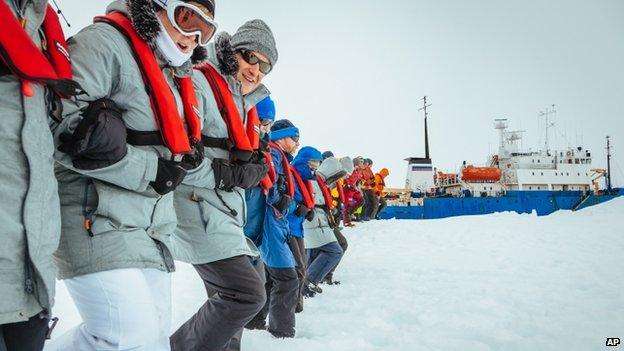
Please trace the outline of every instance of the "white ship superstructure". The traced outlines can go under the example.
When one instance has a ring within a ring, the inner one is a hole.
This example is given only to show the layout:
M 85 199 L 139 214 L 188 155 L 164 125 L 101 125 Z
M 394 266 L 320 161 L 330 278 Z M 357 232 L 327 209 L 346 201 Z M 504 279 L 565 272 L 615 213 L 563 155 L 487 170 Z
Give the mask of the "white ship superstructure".
M 508 190 L 547 190 L 551 191 L 572 190 L 589 191 L 592 185 L 591 166 L 591 153 L 581 147 L 555 151 L 546 149 L 535 152 L 526 152 L 519 149 L 518 145 L 522 137 L 523 131 L 507 131 L 508 123 L 506 119 L 497 119 L 494 127 L 500 131 L 500 142 L 498 154 L 491 157 L 491 165 L 499 167 L 502 173 L 501 181 Z

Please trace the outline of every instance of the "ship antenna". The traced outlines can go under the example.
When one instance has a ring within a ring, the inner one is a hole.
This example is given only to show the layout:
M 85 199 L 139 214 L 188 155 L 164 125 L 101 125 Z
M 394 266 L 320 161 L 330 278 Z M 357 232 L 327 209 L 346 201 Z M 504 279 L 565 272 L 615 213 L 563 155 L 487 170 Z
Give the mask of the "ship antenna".
M 611 163 L 610 165 L 611 155 L 610 136 L 606 136 L 607 144 L 607 148 L 606 146 L 607 152 L 607 173 L 606 182 L 607 192 L 610 193 L 612 189 L 611 180 Z
M 418 109 L 418 111 L 423 110 L 424 110 L 424 117 L 425 115 L 424 121 L 425 131 L 424 129 L 425 137 L 425 158 L 428 159 L 430 158 L 429 148 L 428 135 L 428 131 L 427 120 L 428 116 L 427 107 L 431 106 L 433 104 L 427 104 L 427 96 L 423 96 L 423 107 Z
M 539 112 L 539 116 L 545 117 L 546 122 L 545 133 L 545 150 L 547 155 L 549 155 L 549 128 L 554 126 L 554 123 L 550 123 L 549 119 L 549 115 L 554 114 L 556 113 L 555 104 L 551 104 L 552 108 L 551 109 L 547 109 Z

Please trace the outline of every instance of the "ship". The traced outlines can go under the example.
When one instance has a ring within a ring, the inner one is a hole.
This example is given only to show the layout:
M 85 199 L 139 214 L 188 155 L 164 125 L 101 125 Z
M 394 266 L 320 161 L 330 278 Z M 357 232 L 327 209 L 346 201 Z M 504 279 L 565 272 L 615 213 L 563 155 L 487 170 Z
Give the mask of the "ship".
M 548 128 L 554 125 L 547 119 L 555 110 L 555 105 L 539 114 L 546 118 L 545 144 L 539 151 L 523 150 L 521 143 L 525 130 L 509 130 L 509 121 L 504 118 L 494 119 L 494 127 L 499 133 L 498 152 L 488 156 L 486 164 L 476 166 L 463 162 L 459 171 L 454 173 L 440 171 L 435 168 L 429 153 L 429 143 L 427 121 L 427 97 L 424 96 L 424 106 L 419 110 L 424 110 L 425 157 L 410 157 L 405 159 L 408 163 L 405 189 L 389 189 L 385 196 L 388 206 L 377 216 L 381 219 L 434 219 L 458 216 L 491 214 L 498 212 L 535 213 L 539 216 L 548 215 L 559 210 L 578 210 L 608 201 L 624 194 L 624 189 L 611 187 L 611 168 L 610 137 L 607 135 L 607 169 L 592 168 L 592 152 L 582 147 L 569 147 L 560 150 L 550 149 L 548 141 Z M 602 178 L 605 184 L 604 189 L 600 186 Z

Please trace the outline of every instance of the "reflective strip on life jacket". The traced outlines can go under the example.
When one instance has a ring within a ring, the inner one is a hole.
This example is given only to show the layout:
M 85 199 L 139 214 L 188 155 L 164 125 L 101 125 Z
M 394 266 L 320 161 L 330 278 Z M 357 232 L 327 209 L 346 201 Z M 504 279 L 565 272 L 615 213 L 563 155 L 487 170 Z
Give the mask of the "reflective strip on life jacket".
M 0 65 L 2 61 L 12 73 L 24 82 L 32 82 L 47 86 L 63 97 L 67 97 L 80 94 L 82 90 L 79 84 L 72 80 L 72 69 L 66 42 L 58 17 L 55 11 L 48 5 L 42 26 L 46 41 L 41 43 L 45 53 L 40 50 L 24 29 L 6 2 L 2 1 L 0 5 L 0 22 L 2 26 L 0 33 Z
M 197 68 L 203 73 L 210 85 L 219 110 L 227 126 L 228 133 L 230 140 L 235 145 L 230 151 L 232 160 L 237 160 L 248 161 L 255 150 L 258 150 L 260 138 L 260 123 L 255 106 L 251 108 L 247 114 L 247 121 L 245 126 L 229 88 L 227 81 L 209 64 Z
M 290 165 L 290 169 L 292 173 L 292 175 L 298 186 L 302 195 L 303 200 L 303 204 L 309 209 L 313 209 L 315 204 L 314 200 L 313 195 L 310 191 L 311 187 L 311 183 L 309 180 L 304 182 L 297 170 L 294 166 Z
M 316 177 L 317 182 L 321 190 L 325 203 L 326 208 L 330 210 L 334 208 L 333 201 L 333 197 L 332 197 L 328 187 L 325 182 L 321 176 L 317 174 Z
M 187 77 L 176 79 L 178 84 L 183 104 L 185 119 L 190 132 L 187 133 L 178 111 L 178 107 L 174 96 L 150 46 L 138 36 L 130 20 L 123 14 L 119 12 L 113 12 L 105 16 L 99 16 L 94 19 L 95 22 L 105 22 L 118 30 L 125 36 L 133 50 L 136 62 L 140 69 L 153 112 L 164 144 L 174 154 L 181 154 L 190 152 L 193 144 L 201 141 L 201 123 L 197 111 L 197 101 L 191 78 Z
M 287 193 L 292 199 L 294 196 L 294 184 L 292 175 L 290 171 L 290 164 L 287 159 L 286 155 L 281 148 L 281 147 L 274 142 L 269 142 L 269 147 L 275 150 L 281 154 L 282 158 L 282 168 L 285 178 L 287 189 Z

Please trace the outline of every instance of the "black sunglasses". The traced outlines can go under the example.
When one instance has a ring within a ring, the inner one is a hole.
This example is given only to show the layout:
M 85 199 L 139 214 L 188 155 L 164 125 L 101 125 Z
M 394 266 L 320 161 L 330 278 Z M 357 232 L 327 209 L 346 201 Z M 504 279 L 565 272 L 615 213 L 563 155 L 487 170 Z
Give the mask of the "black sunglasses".
M 299 136 L 294 136 L 289 138 L 291 139 L 296 143 L 300 142 L 299 141 Z
M 260 60 L 252 51 L 246 50 L 240 50 L 241 55 L 244 60 L 249 64 L 252 65 L 259 64 L 259 71 L 266 75 L 267 74 L 272 70 L 272 67 L 270 63 Z

